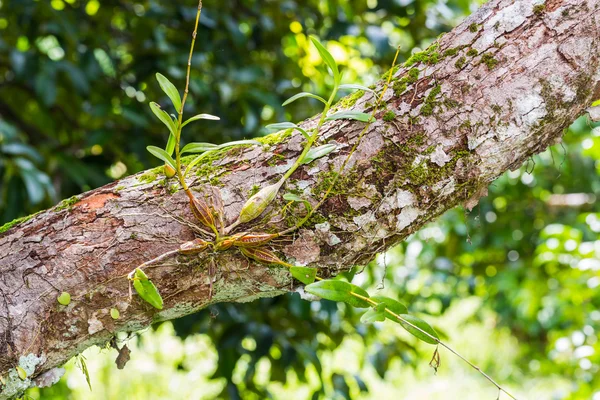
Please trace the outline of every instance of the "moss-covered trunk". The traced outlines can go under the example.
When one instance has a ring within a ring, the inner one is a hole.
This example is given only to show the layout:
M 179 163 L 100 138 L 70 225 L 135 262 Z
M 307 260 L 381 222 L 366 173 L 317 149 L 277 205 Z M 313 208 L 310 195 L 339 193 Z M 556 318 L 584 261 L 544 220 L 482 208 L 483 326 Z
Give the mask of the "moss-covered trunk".
M 329 198 L 303 229 L 278 241 L 271 247 L 290 262 L 315 267 L 325 276 L 366 262 L 458 203 L 470 209 L 485 192 L 488 184 L 507 169 L 519 167 L 527 158 L 559 140 L 564 129 L 600 94 L 599 64 L 600 0 L 554 0 L 544 3 L 537 0 L 493 0 L 423 53 L 415 54 L 404 66 L 393 71 L 393 88 L 386 93 L 384 107 L 377 111 L 377 121 L 370 126 Z M 31 377 L 50 382 L 60 375 L 55 368 L 90 345 L 108 342 L 117 331 L 136 331 L 155 321 L 173 319 L 199 310 L 214 302 L 249 301 L 262 296 L 274 296 L 298 287 L 285 270 L 252 263 L 235 250 L 193 257 L 178 255 L 146 270 L 165 298 L 165 308 L 158 312 L 135 296 L 129 300 L 127 273 L 138 264 L 171 250 L 194 236 L 189 222 L 194 222 L 185 197 L 174 180 L 166 180 L 158 168 L 91 191 L 3 230 L 0 236 L 0 373 L 7 381 L 0 398 L 10 397 L 30 384 Z M 211 184 L 222 192 L 227 220 L 234 221 L 248 195 L 279 178 L 299 155 L 304 139 L 299 133 L 282 132 L 263 139 L 264 146 L 244 146 L 217 152 L 196 168 L 192 187 L 199 191 Z M 321 142 L 338 143 L 338 150 L 296 171 L 280 193 L 294 192 L 316 205 L 363 128 L 361 122 L 340 120 L 325 124 Z M 284 200 L 276 200 L 262 230 L 278 230 L 293 224 L 306 212 L 301 202 L 282 211 Z M 340 101 L 335 109 L 349 108 L 369 112 L 376 99 L 371 93 L 358 93 Z M 207 267 L 213 261 L 218 267 L 213 293 L 210 299 Z M 71 303 L 65 307 L 55 300 L 62 290 L 71 293 Z M 26 380 L 17 377 L 15 367 L 20 363 L 30 376 Z M 316 118 L 304 122 L 306 130 L 316 125 Z M 110 317 L 112 307 L 120 311 L 120 319 Z

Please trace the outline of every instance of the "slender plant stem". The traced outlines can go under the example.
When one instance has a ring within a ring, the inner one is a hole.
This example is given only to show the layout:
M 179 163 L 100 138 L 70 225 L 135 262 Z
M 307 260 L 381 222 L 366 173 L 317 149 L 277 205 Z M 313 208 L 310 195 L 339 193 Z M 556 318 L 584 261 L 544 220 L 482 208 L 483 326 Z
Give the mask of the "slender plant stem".
M 188 58 L 185 88 L 180 108 L 178 114 L 177 132 L 175 136 L 176 171 L 181 185 L 188 195 L 190 196 L 189 190 L 181 170 L 180 139 L 182 128 L 183 111 L 188 94 L 191 69 L 192 56 L 197 34 L 197 30 L 202 8 L 202 0 L 199 0 L 198 5 L 193 34 Z

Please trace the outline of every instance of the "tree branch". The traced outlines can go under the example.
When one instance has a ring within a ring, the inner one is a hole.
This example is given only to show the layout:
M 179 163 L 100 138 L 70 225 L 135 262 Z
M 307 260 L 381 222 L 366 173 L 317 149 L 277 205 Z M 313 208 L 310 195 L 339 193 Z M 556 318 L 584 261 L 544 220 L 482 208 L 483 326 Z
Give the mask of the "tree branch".
M 301 231 L 278 242 L 272 248 L 291 263 L 315 266 L 324 277 L 369 261 L 376 253 L 394 245 L 448 209 L 462 203 L 470 210 L 486 192 L 487 185 L 503 172 L 520 166 L 527 158 L 559 140 L 564 129 L 600 94 L 599 44 L 600 0 L 548 0 L 542 8 L 533 0 L 492 0 L 434 45 L 394 73 L 393 88 L 384 97 L 385 105 L 362 139 L 330 197 Z M 192 216 L 183 190 L 173 193 L 175 180 L 165 181 L 160 167 L 80 195 L 15 226 L 0 235 L 0 375 L 6 376 L 20 361 L 32 367 L 36 378 L 92 345 L 106 343 L 119 331 L 137 331 L 153 322 L 177 318 L 218 302 L 247 301 L 292 290 L 299 284 L 291 281 L 287 270 L 258 264 L 243 257 L 237 250 L 194 256 L 176 255 L 145 270 L 164 296 L 165 308 L 159 312 L 137 297 L 129 301 L 127 274 L 139 264 L 177 248 L 180 243 L 194 238 Z M 264 138 L 265 146 L 232 148 L 208 155 L 195 171 L 194 191 L 216 186 L 222 193 L 227 221 L 233 222 L 255 186 L 262 187 L 279 179 L 300 153 L 305 139 L 298 133 L 283 132 Z M 365 125 L 356 121 L 339 120 L 326 123 L 321 130 L 321 142 L 338 143 L 338 151 L 296 170 L 280 193 L 294 191 L 316 205 Z M 262 230 L 280 230 L 294 224 L 307 211 L 299 204 L 284 208 L 286 202 L 279 198 L 267 212 L 272 218 L 263 220 Z M 366 94 L 343 98 L 335 108 L 369 112 L 376 95 Z M 218 265 L 213 297 L 209 298 L 209 265 Z M 68 307 L 57 304 L 56 297 L 65 290 L 73 297 Z M 318 116 L 301 124 L 306 130 L 316 127 Z M 110 318 L 111 307 L 120 310 L 120 319 Z M 0 397 L 11 395 L 5 388 Z

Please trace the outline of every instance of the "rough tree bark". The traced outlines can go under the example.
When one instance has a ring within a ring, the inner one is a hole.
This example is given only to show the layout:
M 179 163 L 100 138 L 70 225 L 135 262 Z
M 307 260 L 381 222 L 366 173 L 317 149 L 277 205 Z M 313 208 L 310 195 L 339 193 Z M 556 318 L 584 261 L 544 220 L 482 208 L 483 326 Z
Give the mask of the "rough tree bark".
M 385 104 L 359 145 L 331 197 L 301 231 L 275 244 L 274 249 L 293 263 L 313 266 L 326 276 L 365 262 L 450 208 L 462 203 L 469 209 L 485 194 L 487 185 L 506 170 L 519 167 L 527 158 L 559 140 L 564 129 L 600 94 L 600 10 L 600 0 L 493 0 L 424 52 L 394 72 L 393 87 L 386 93 Z M 135 266 L 174 248 L 195 236 L 186 221 L 193 221 L 185 195 L 157 169 L 134 175 L 66 201 L 0 233 L 0 374 L 9 380 L 0 398 L 7 398 L 36 379 L 38 384 L 53 382 L 60 374 L 55 368 L 91 345 L 107 343 L 118 331 L 138 331 L 153 322 L 177 318 L 217 302 L 250 301 L 259 297 L 275 296 L 297 288 L 286 270 L 250 262 L 235 250 L 197 257 L 176 256 L 146 271 L 165 297 L 165 309 L 159 312 L 135 296 L 129 301 L 127 275 Z M 282 132 L 266 138 L 263 146 L 244 146 L 218 152 L 197 168 L 192 187 L 199 191 L 208 184 L 221 189 L 228 220 L 233 221 L 250 192 L 279 178 L 299 154 L 304 140 L 298 133 Z M 316 204 L 365 124 L 356 121 L 338 120 L 325 124 L 321 141 L 340 144 L 336 152 L 296 171 L 280 193 L 295 191 Z M 341 100 L 337 109 L 371 110 L 374 95 L 359 93 Z M 305 211 L 299 205 L 285 215 L 276 215 L 264 229 L 284 228 Z M 218 268 L 213 297 L 209 299 L 207 264 L 213 256 Z M 72 295 L 70 306 L 60 306 L 55 299 L 62 290 Z M 31 375 L 24 382 L 15 377 L 18 363 Z M 109 309 L 120 309 L 120 319 L 112 320 Z M 316 117 L 303 123 L 306 129 L 316 126 Z M 283 204 L 279 199 L 271 209 L 280 210 Z

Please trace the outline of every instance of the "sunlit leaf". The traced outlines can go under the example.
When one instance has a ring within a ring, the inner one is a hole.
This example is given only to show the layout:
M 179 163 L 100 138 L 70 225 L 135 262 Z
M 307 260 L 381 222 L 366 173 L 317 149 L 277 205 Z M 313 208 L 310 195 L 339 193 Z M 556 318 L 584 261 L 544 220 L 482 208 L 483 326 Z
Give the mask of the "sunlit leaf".
M 371 304 L 367 301 L 356 297 L 351 294 L 354 293 L 366 298 L 368 298 L 369 294 L 361 288 L 357 286 L 344 281 L 336 280 L 323 280 L 311 284 L 305 287 L 305 290 L 309 293 L 328 300 L 344 302 L 358 308 L 364 308 L 371 307 Z
M 308 164 L 315 160 L 324 156 L 334 151 L 338 147 L 334 144 L 326 144 L 321 146 L 315 147 L 310 149 L 303 160 L 302 159 L 301 165 Z
M 284 200 L 288 201 L 297 202 L 302 202 L 305 206 L 307 211 L 309 212 L 313 209 L 309 201 L 300 197 L 300 196 L 287 192 L 289 193 L 286 193 L 282 196 Z
M 398 315 L 403 314 L 407 314 L 408 312 L 407 307 L 401 303 L 394 299 L 388 297 L 382 296 L 372 296 L 371 299 L 381 304 L 384 304 L 389 310 Z M 391 315 L 386 312 L 386 317 L 395 321 L 398 320 Z
M 115 308 L 111 308 L 110 312 L 111 318 L 116 320 L 119 319 L 120 315 L 120 314 L 119 310 Z
M 175 135 L 171 133 L 170 133 L 169 137 L 165 150 L 169 155 L 172 155 L 174 151 L 176 142 Z
M 155 146 L 147 146 L 147 150 L 153 155 L 163 161 L 170 165 L 173 169 L 176 169 L 176 164 L 172 157 L 164 150 Z
M 339 86 L 339 89 L 354 90 L 361 90 L 374 93 L 376 92 L 374 90 L 362 85 L 356 84 L 343 84 Z
M 189 143 L 183 147 L 180 153 L 182 154 L 187 153 L 199 153 L 207 151 L 214 150 L 219 148 L 219 146 L 211 143 L 195 142 L 191 143 Z
M 182 123 L 182 127 L 186 126 L 189 123 L 198 120 L 202 119 L 207 120 L 220 120 L 220 118 L 216 116 L 209 114 L 198 114 L 188 119 L 184 122 Z
M 279 123 L 271 124 L 264 127 L 268 130 L 273 132 L 286 129 L 292 128 L 296 128 L 299 127 L 295 124 L 290 122 L 281 122 Z
M 273 132 L 273 131 L 277 131 L 285 129 L 296 129 L 301 132 L 304 137 L 308 139 L 310 136 L 304 129 L 293 123 L 289 122 L 280 122 L 282 123 L 271 124 L 266 126 L 266 129 Z
M 401 314 L 400 317 L 405 321 L 399 321 L 395 319 L 394 320 L 399 323 L 406 330 L 411 334 L 421 340 L 427 343 L 432 344 L 438 344 L 438 342 L 428 335 L 434 336 L 432 337 L 439 339 L 437 332 L 428 324 L 424 321 L 418 318 L 408 314 Z M 430 335 L 424 333 L 412 326 L 407 323 L 408 322 L 425 332 Z
M 228 142 L 218 145 L 218 148 L 221 149 L 233 146 L 242 145 L 262 145 L 262 143 L 258 141 L 254 140 L 237 140 L 239 141 L 234 141 Z
M 144 272 L 137 268 L 136 271 L 133 282 L 133 286 L 140 297 L 154 307 L 158 309 L 163 309 L 163 300 L 158 290 L 154 284 L 150 281 Z
M 299 281 L 305 284 L 310 284 L 314 282 L 316 277 L 317 272 L 316 268 L 298 266 L 294 266 L 290 268 L 290 272 L 293 277 Z
M 70 294 L 67 292 L 63 292 L 58 296 L 57 300 L 60 304 L 66 306 L 70 304 L 71 298 Z
M 344 110 L 346 111 L 341 111 L 333 114 L 327 117 L 326 120 L 348 119 L 357 120 L 363 122 L 371 122 L 375 120 L 370 115 L 362 112 L 351 110 Z
M 175 86 L 163 75 L 159 73 L 156 73 L 156 78 L 161 88 L 167 95 L 171 100 L 176 111 L 179 112 L 181 105 L 181 98 L 179 93 Z
M 317 49 L 320 55 L 323 60 L 329 67 L 332 70 L 335 83 L 336 86 L 339 86 L 340 80 L 341 79 L 338 67 L 336 62 L 332 55 L 329 52 L 319 41 L 315 36 L 309 36 L 313 44 Z
M 368 323 L 384 321 L 386 317 L 385 312 L 385 305 L 381 304 L 377 306 L 370 309 L 361 316 L 360 321 L 363 323 Z
M 22 367 L 18 366 L 16 366 L 16 370 L 18 375 L 21 380 L 25 380 L 27 377 L 27 373 Z
M 316 99 L 320 101 L 325 104 L 327 104 L 327 101 L 321 97 L 317 95 L 307 92 L 301 92 L 291 97 L 285 101 L 281 106 L 285 106 L 301 98 L 307 97 Z
M 158 104 L 154 102 L 150 102 L 150 107 L 153 112 L 167 127 L 171 134 L 176 135 L 177 128 L 175 123 L 169 114 L 160 108 Z

